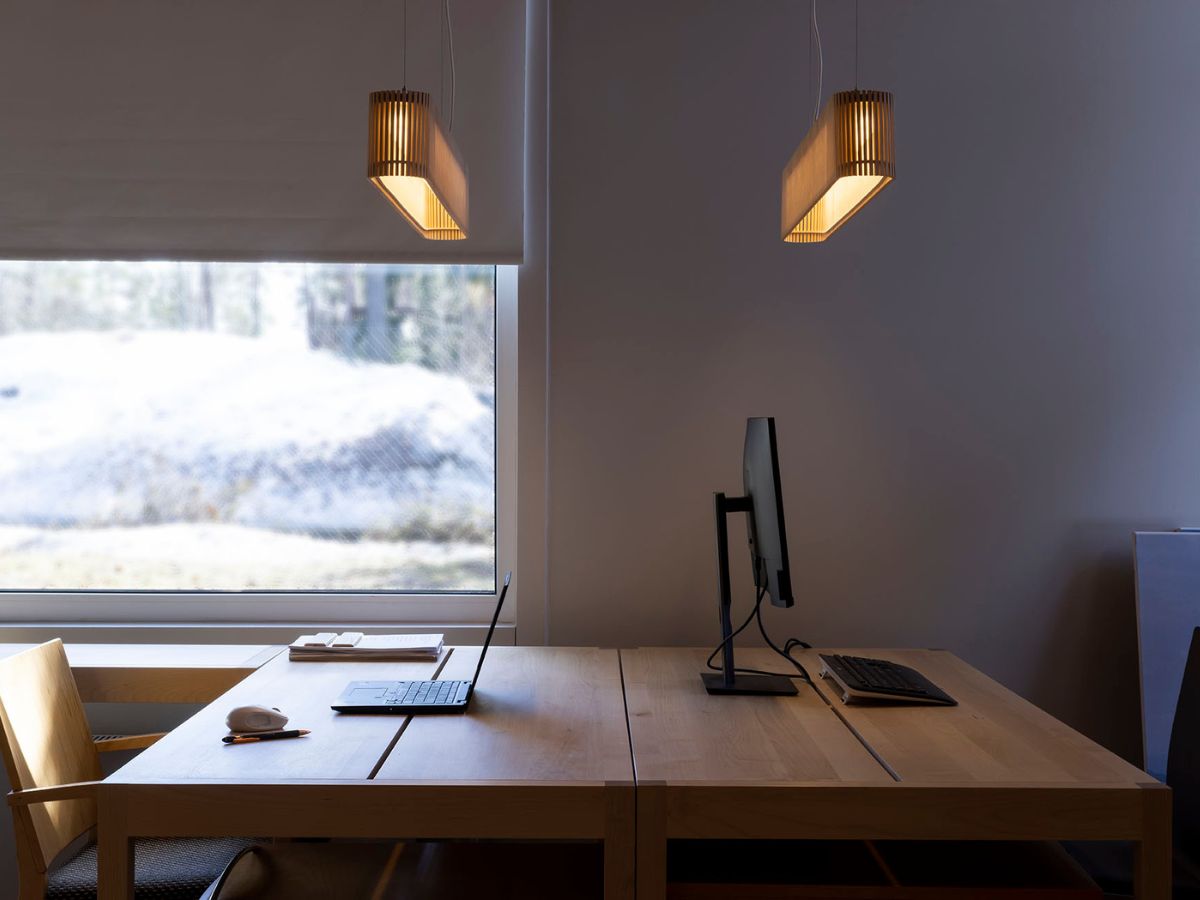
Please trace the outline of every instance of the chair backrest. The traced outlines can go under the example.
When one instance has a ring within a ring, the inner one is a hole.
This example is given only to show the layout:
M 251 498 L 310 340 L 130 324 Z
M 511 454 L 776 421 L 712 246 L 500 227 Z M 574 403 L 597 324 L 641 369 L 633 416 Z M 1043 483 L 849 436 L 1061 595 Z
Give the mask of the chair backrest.
M 80 696 L 61 641 L 57 639 L 0 660 L 0 725 L 3 733 L 0 747 L 12 788 L 20 790 L 100 779 L 100 764 Z M 14 808 L 20 841 L 22 828 L 32 840 L 34 861 L 42 872 L 69 842 L 96 824 L 96 806 L 92 800 L 66 800 Z
M 1171 736 L 1167 767 L 1167 783 L 1172 787 L 1173 801 L 1173 830 L 1176 846 L 1185 856 L 1194 861 L 1200 858 L 1200 626 L 1193 629 L 1190 647 L 1181 684 Z

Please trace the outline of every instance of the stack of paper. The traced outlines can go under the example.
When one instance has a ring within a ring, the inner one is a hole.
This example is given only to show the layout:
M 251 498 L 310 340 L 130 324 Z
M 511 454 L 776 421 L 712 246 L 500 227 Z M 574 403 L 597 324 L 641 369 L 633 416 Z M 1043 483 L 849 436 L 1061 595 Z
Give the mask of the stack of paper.
M 329 633 L 301 636 L 289 646 L 289 659 L 296 661 L 342 660 L 387 661 L 430 661 L 439 659 L 444 645 L 443 634 L 365 635 L 355 631 L 341 634 Z

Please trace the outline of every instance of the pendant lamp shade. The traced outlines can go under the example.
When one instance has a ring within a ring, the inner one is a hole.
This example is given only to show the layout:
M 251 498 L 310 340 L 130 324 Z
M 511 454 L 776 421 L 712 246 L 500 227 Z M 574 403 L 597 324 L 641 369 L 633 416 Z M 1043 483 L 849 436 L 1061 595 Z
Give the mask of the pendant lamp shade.
M 834 94 L 782 171 L 782 239 L 790 243 L 822 242 L 889 183 L 895 177 L 893 98 L 890 92 L 852 90 Z
M 466 168 L 451 137 L 443 128 L 426 92 L 402 90 L 371 92 L 369 99 L 369 179 L 424 238 L 435 240 L 454 240 L 468 237 L 468 181 Z

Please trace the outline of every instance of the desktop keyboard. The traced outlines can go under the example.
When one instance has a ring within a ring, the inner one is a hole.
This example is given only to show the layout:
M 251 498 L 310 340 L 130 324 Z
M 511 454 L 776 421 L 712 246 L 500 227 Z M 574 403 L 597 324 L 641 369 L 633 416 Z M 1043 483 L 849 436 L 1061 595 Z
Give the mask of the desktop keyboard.
M 447 705 L 455 702 L 461 689 L 467 682 L 452 680 L 450 681 L 401 681 L 388 688 L 380 699 L 382 703 L 389 705 Z
M 819 654 L 825 666 L 822 674 L 838 683 L 842 689 L 843 701 L 848 703 L 860 699 L 877 699 L 945 705 L 957 705 L 955 700 L 914 669 L 886 660 L 831 654 Z

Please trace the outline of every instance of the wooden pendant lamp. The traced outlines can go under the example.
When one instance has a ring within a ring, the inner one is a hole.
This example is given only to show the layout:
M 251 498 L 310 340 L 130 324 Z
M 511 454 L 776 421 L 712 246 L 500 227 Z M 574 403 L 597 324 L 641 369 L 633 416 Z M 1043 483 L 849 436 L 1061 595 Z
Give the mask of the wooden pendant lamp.
M 790 243 L 806 243 L 823 241 L 895 178 L 895 166 L 892 94 L 888 92 L 856 90 L 835 93 L 784 168 L 782 179 L 782 239 Z
M 814 119 L 810 129 L 785 166 L 782 175 L 781 237 L 787 243 L 810 243 L 824 241 L 894 179 L 895 171 L 893 97 L 890 92 L 861 90 L 856 86 L 854 90 L 837 92 Z M 815 0 L 813 0 L 810 35 L 815 34 L 819 73 L 824 73 Z M 855 44 L 855 79 L 857 84 L 858 54 L 858 30 L 856 1 Z M 818 74 L 816 100 L 820 102 L 822 78 Z
M 423 237 L 434 240 L 453 240 L 466 238 L 468 229 L 468 185 L 467 170 L 449 133 L 444 130 L 427 92 L 402 90 L 371 92 L 370 103 L 368 175 L 371 181 Z
M 404 89 L 371 92 L 369 99 L 368 178 L 423 238 L 433 240 L 460 240 L 468 236 L 468 172 L 452 136 L 455 83 L 453 40 L 449 14 L 449 0 L 444 0 L 442 23 L 449 38 L 451 79 L 450 128 L 445 129 L 428 92 Z M 404 0 L 404 66 L 406 83 L 407 53 L 407 4 Z

